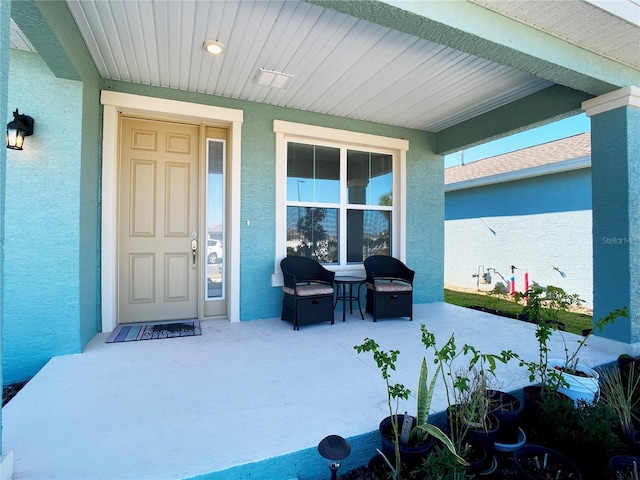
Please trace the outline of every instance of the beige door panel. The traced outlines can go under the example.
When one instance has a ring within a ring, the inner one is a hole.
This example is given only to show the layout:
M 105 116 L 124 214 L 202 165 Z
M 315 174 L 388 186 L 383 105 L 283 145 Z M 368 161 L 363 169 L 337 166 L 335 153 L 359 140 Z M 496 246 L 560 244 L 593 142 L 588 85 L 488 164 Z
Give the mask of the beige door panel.
M 119 187 L 118 322 L 123 323 L 146 321 L 197 318 L 198 293 L 197 282 L 201 261 L 200 256 L 194 260 L 191 248 L 192 235 L 198 231 L 198 189 L 199 127 L 176 123 L 136 119 L 123 117 L 121 124 L 120 174 Z

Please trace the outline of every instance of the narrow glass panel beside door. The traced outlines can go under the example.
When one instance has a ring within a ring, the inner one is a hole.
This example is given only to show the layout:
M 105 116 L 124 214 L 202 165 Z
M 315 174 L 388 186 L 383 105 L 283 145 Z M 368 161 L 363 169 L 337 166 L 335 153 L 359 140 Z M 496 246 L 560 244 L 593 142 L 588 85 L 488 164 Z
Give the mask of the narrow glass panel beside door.
M 205 258 L 206 262 L 206 300 L 225 299 L 225 252 L 224 248 L 225 232 L 225 152 L 226 148 L 224 140 L 208 139 L 207 144 L 207 245 Z

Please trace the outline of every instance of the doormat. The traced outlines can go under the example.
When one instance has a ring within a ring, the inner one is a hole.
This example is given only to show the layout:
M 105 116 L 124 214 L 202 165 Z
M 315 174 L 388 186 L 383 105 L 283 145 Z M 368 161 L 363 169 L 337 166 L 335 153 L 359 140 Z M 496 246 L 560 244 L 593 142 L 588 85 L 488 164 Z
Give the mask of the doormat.
M 106 341 L 106 343 L 115 343 L 144 340 L 181 337 L 201 335 L 200 322 L 197 320 L 192 321 L 146 324 L 118 325 L 114 330 Z

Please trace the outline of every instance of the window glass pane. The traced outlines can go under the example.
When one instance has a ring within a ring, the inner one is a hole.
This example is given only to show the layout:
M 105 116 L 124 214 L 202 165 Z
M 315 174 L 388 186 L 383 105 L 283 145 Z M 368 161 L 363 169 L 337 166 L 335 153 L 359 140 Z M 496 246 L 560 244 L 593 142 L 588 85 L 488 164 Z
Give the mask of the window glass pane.
M 287 210 L 287 255 L 297 255 L 315 259 L 322 263 L 338 263 L 338 209 L 289 206 Z
M 310 145 L 289 142 L 287 148 L 287 201 L 317 202 L 328 203 L 338 203 L 340 199 L 340 150 L 336 148 Z
M 364 259 L 372 255 L 391 255 L 391 229 L 391 211 L 357 210 L 347 210 L 347 260 L 349 263 L 358 262 L 363 262 Z
M 218 140 L 208 140 L 207 189 L 207 236 L 206 265 L 206 280 L 207 284 L 206 299 L 221 299 L 225 297 L 224 286 L 224 245 L 223 240 L 225 235 L 224 212 L 224 158 L 225 142 Z
M 392 205 L 392 187 L 393 183 L 392 168 L 392 156 L 387 154 L 381 154 L 348 150 L 347 155 L 347 179 L 348 203 L 363 205 Z

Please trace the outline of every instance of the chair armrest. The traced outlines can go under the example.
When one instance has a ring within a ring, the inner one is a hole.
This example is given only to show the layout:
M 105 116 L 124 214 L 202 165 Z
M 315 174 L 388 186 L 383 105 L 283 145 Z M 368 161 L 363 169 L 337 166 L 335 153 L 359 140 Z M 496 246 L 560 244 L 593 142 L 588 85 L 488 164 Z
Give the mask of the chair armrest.
M 335 276 L 335 272 L 325 269 L 322 278 L 317 281 L 321 281 L 330 285 L 333 285 L 334 283 Z
M 285 271 L 283 271 L 284 285 L 285 286 L 291 288 L 295 290 L 297 283 L 295 274 Z

